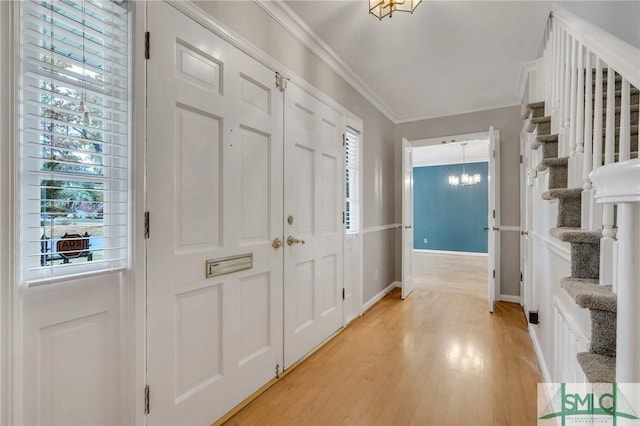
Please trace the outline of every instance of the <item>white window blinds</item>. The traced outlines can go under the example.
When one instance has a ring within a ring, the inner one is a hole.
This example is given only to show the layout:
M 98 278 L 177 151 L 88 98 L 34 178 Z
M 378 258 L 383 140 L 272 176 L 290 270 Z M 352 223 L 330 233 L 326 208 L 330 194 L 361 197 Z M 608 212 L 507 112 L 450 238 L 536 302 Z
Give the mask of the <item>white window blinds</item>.
M 345 209 L 346 215 L 345 220 L 346 234 L 355 234 L 359 233 L 360 226 L 359 221 L 359 184 L 358 180 L 359 172 L 359 135 L 354 130 L 347 128 L 345 139 L 346 152 L 345 157 L 346 165 L 345 170 L 346 186 Z
M 119 4 L 109 0 L 30 0 L 21 2 L 20 136 L 21 196 L 21 268 L 24 281 L 49 280 L 56 277 L 121 268 L 127 265 L 128 242 L 129 116 L 129 31 L 127 3 Z

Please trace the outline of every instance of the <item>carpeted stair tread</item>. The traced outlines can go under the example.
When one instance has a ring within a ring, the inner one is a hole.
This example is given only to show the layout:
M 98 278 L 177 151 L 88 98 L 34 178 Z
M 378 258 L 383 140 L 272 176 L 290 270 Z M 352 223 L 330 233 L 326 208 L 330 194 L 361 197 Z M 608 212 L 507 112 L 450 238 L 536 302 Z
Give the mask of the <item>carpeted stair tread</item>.
M 550 129 L 551 120 L 551 116 L 544 116 L 542 117 L 535 117 L 531 118 L 527 130 L 528 132 L 532 132 L 537 128 L 539 129 L 538 132 L 540 135 L 540 128 L 542 125 L 546 125 L 546 129 Z M 544 133 L 549 133 L 548 131 Z
M 577 353 L 577 359 L 582 369 L 590 383 L 615 383 L 615 378 L 616 358 L 587 352 Z
M 582 192 L 582 188 L 573 188 L 569 189 L 565 188 L 554 188 L 542 193 L 542 197 L 544 200 L 563 199 L 580 199 Z
M 537 136 L 537 142 L 542 143 L 557 143 L 558 141 L 558 134 L 553 134 L 549 135 L 541 135 Z
M 533 109 L 542 108 L 545 106 L 545 102 L 544 101 L 541 101 L 537 102 L 529 103 L 527 106 L 528 109 Z
M 600 244 L 601 232 L 587 231 L 577 227 L 557 227 L 550 230 L 550 235 L 564 242 L 579 244 Z
M 612 286 L 600 285 L 597 279 L 583 279 L 567 277 L 561 280 L 561 286 L 574 300 L 578 306 L 586 309 L 613 312 L 617 312 L 617 296 L 612 290 Z
M 561 157 L 559 158 L 551 158 L 543 159 L 542 164 L 546 167 L 550 167 L 567 166 L 569 161 L 569 157 Z

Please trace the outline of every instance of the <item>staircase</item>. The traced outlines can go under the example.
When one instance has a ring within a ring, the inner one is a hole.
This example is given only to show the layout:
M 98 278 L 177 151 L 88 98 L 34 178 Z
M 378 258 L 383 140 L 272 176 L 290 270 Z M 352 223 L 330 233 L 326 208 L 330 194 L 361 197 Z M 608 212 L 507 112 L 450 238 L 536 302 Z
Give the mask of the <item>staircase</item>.
M 640 119 L 640 91 L 610 65 L 603 61 L 579 40 L 580 36 L 565 28 L 561 19 L 556 19 L 552 16 L 549 23 L 545 50 L 546 86 L 546 101 L 529 103 L 525 117 L 526 130 L 536 136 L 532 148 L 539 150 L 537 171 L 548 171 L 548 189 L 542 195 L 543 200 L 558 202 L 557 226 L 549 230 L 551 236 L 570 245 L 571 261 L 571 276 L 561 279 L 561 287 L 580 307 L 590 311 L 591 335 L 589 351 L 577 354 L 577 360 L 589 382 L 616 383 L 616 368 L 618 309 L 616 290 L 612 277 L 616 238 L 616 211 L 613 205 L 599 205 L 599 215 L 593 213 L 595 203 L 590 178 L 590 172 L 607 165 L 638 157 L 638 126 Z M 610 272 L 601 276 L 601 265 Z

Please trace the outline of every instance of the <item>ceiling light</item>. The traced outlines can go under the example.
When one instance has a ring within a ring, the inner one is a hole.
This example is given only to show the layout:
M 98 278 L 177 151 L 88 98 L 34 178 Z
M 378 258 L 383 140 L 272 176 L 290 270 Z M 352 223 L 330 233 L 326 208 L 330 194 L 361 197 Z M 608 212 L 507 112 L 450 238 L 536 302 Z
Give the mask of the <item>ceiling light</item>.
M 422 0 L 369 0 L 369 9 L 370 13 L 380 20 L 387 16 L 391 18 L 394 12 L 407 12 L 412 13 Z
M 465 168 L 465 152 L 466 142 L 459 143 L 461 144 L 463 153 L 462 158 L 462 172 L 461 176 L 451 175 L 448 178 L 448 183 L 453 186 L 457 186 L 461 184 L 463 186 L 467 186 L 474 185 L 480 183 L 481 179 L 481 174 L 476 174 L 470 175 L 466 173 Z

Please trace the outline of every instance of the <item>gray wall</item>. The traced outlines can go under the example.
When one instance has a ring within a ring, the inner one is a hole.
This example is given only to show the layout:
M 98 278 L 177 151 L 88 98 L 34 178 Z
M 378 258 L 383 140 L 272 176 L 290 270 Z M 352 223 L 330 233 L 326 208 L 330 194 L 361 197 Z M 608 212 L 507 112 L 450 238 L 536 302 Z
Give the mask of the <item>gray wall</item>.
M 632 45 L 640 48 L 640 1 L 559 1 L 557 4 L 578 16 L 590 22 Z
M 501 225 L 520 226 L 520 197 L 519 180 L 520 132 L 522 128 L 521 113 L 521 106 L 501 108 L 400 124 L 395 126 L 396 185 L 396 208 L 395 212 L 396 222 L 401 222 L 401 213 L 402 209 L 400 192 L 401 174 L 400 166 L 402 137 L 413 140 L 487 131 L 491 126 L 500 131 L 501 153 L 500 171 Z M 517 232 L 501 232 L 501 294 L 519 296 L 520 269 L 519 264 L 519 236 Z M 400 276 L 401 267 L 400 261 L 396 261 L 396 277 Z M 400 232 L 396 231 L 396 239 L 400 238 Z M 394 243 L 399 251 L 399 241 Z
M 243 37 L 306 80 L 363 120 L 364 125 L 363 144 L 363 224 L 364 228 L 392 224 L 394 219 L 394 172 L 393 123 L 388 119 L 301 43 L 275 21 L 253 1 L 196 1 L 195 3 L 215 19 Z M 364 302 L 393 282 L 395 253 L 393 244 L 389 242 L 392 231 L 378 231 L 364 234 Z

